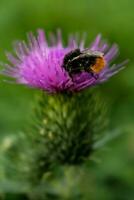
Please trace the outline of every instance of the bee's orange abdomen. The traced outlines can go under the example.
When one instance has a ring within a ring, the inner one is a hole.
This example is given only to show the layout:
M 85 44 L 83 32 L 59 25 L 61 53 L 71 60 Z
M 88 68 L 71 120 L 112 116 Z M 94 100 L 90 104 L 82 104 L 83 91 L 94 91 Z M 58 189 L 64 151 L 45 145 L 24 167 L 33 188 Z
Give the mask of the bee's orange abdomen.
M 105 57 L 98 57 L 96 60 L 95 66 L 94 64 L 91 68 L 94 73 L 98 73 L 105 67 L 106 63 L 105 59 L 103 58 Z

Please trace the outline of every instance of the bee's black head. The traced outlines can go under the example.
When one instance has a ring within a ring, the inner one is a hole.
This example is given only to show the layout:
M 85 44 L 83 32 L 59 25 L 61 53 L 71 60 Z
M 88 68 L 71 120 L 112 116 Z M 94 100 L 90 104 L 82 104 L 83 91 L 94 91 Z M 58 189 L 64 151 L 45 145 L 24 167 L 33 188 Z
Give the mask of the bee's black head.
M 81 54 L 80 49 L 76 49 L 69 52 L 69 53 L 65 55 L 63 63 L 65 65 L 69 62 L 70 62 L 75 58 Z

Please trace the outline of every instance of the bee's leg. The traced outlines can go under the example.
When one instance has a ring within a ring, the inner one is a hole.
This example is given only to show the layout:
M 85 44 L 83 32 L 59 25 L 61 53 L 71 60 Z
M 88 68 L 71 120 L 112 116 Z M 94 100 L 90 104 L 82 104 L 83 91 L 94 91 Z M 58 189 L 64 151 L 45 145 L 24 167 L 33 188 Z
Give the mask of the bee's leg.
M 71 68 L 68 68 L 67 72 L 71 80 L 73 81 L 73 77 L 72 73 Z
M 73 76 L 71 72 L 69 72 L 69 76 L 73 83 L 74 79 L 73 81 Z
M 98 77 L 98 74 L 94 74 L 92 71 L 91 74 L 97 81 Z
M 92 75 L 91 76 L 97 80 L 98 78 L 98 74 L 95 74 L 91 69 L 91 68 L 87 70 L 84 70 Z

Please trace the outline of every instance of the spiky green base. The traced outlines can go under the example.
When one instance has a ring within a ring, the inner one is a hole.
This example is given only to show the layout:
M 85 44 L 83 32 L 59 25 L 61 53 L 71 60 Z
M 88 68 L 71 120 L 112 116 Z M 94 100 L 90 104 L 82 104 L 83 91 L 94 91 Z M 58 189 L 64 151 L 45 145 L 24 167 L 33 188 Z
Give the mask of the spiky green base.
M 35 112 L 35 120 L 33 129 L 33 133 L 38 151 L 39 149 L 36 162 L 38 163 L 39 167 L 38 171 L 42 174 L 46 172 L 51 166 L 59 164 L 64 165 L 78 165 L 82 163 L 87 159 L 93 151 L 93 145 L 95 141 L 99 138 L 104 127 L 106 123 L 105 116 L 105 111 L 104 104 L 101 100 L 99 95 L 94 90 L 86 91 L 81 93 L 73 94 L 63 94 L 49 95 L 42 93 L 43 94 L 39 97 Z

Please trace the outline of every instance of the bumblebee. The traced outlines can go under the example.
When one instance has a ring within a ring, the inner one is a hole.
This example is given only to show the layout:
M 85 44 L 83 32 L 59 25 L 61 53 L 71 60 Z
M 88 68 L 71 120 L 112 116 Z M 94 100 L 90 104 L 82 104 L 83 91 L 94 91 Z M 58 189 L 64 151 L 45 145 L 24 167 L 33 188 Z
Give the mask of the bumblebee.
M 83 72 L 87 72 L 93 74 L 95 78 L 95 74 L 96 75 L 105 67 L 106 63 L 106 62 L 104 58 L 104 54 L 102 52 L 89 50 L 90 49 L 86 49 L 82 51 L 79 50 L 81 49 L 76 49 L 74 50 L 73 50 L 67 54 L 65 56 L 63 60 L 63 68 L 68 72 L 71 77 L 75 74 Z

